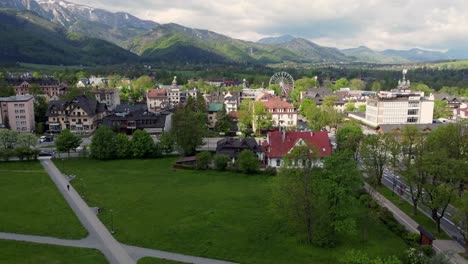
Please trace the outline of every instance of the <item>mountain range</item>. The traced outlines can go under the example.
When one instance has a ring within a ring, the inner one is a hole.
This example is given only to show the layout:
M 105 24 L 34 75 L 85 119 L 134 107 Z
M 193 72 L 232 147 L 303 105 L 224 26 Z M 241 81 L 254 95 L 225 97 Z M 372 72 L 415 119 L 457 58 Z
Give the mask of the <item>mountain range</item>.
M 113 13 L 105 10 L 72 3 L 62 0 L 1 0 L 0 5 L 0 31 L 5 37 L 0 45 L 0 59 L 4 61 L 18 61 L 42 63 L 75 64 L 98 64 L 132 62 L 165 62 L 177 64 L 196 63 L 236 63 L 269 64 L 288 62 L 307 63 L 347 63 L 358 62 L 382 64 L 390 64 L 453 59 L 454 54 L 417 49 L 376 51 L 362 46 L 357 48 L 338 50 L 340 49 L 321 46 L 308 40 L 287 35 L 262 39 L 257 42 L 243 41 L 210 31 L 186 27 L 176 24 L 159 24 L 153 21 L 143 20 L 124 12 Z

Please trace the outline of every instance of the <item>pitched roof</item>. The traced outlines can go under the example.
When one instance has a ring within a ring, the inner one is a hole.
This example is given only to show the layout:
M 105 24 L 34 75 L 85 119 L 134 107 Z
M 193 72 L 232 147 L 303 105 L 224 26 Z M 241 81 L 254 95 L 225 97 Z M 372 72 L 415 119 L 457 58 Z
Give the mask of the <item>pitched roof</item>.
M 256 152 L 263 152 L 263 150 L 262 146 L 258 144 L 255 138 L 245 138 L 241 139 L 235 138 L 223 138 L 217 142 L 217 146 L 216 150 L 217 154 L 223 154 L 228 155 L 232 158 L 236 158 L 239 153 L 243 150 L 247 149 L 255 153 Z
M 150 89 L 149 91 L 148 89 L 147 96 L 149 98 L 157 98 L 166 97 L 167 95 L 167 90 L 163 89 Z
M 284 101 L 279 97 L 275 96 L 275 97 L 270 98 L 267 100 L 262 102 L 268 110 L 269 109 L 294 109 L 294 106 L 286 101 Z
M 47 116 L 53 116 L 52 111 L 58 110 L 59 111 L 64 111 L 67 107 L 71 105 L 78 106 L 86 112 L 90 116 L 94 116 L 99 113 L 105 112 L 107 109 L 106 104 L 97 102 L 95 99 L 90 99 L 84 95 L 80 95 L 75 97 L 71 100 L 62 100 L 50 101 L 47 113 Z
M 208 106 L 208 112 L 218 112 L 223 110 L 223 104 L 221 103 L 210 103 Z
M 376 130 L 378 130 L 382 133 L 389 133 L 393 131 L 401 131 L 406 126 L 414 126 L 416 127 L 423 132 L 431 131 L 435 130 L 438 126 L 442 125 L 442 123 L 433 123 L 429 124 L 382 124 L 377 126 Z
M 281 158 L 290 152 L 298 142 L 299 140 L 303 140 L 307 144 L 318 151 L 321 157 L 328 156 L 332 155 L 332 147 L 329 140 L 327 131 L 302 132 L 298 132 L 290 131 L 287 132 L 283 131 L 276 131 L 274 132 L 269 132 L 267 137 L 267 141 L 264 145 L 266 152 L 266 156 L 270 158 Z

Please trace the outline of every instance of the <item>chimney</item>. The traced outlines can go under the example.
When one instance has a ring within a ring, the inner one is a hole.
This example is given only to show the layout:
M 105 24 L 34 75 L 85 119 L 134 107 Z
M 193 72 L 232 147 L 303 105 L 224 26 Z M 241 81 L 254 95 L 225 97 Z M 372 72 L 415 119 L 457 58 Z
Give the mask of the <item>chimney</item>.
M 314 135 L 313 131 L 310 132 L 312 138 Z
M 284 129 L 282 132 L 282 140 L 284 143 L 286 135 L 286 131 Z

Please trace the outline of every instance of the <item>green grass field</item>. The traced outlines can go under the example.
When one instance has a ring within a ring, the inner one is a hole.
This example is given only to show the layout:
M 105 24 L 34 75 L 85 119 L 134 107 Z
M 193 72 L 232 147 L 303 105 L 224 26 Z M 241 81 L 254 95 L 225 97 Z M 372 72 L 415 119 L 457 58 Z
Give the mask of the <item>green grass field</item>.
M 180 262 L 168 260 L 155 258 L 147 257 L 143 258 L 138 261 L 138 264 L 180 264 L 184 262 Z
M 436 224 L 431 218 L 419 211 L 417 215 L 412 215 L 412 205 L 398 196 L 399 195 L 392 195 L 392 191 L 385 187 L 378 188 L 378 192 L 384 196 L 414 220 L 420 225 L 433 234 L 436 238 L 441 239 L 451 239 L 449 235 L 442 231 L 442 233 L 438 234 Z
M 371 218 L 364 221 L 366 214 L 360 207 L 355 217 L 360 220 L 358 235 L 341 239 L 342 243 L 335 248 L 319 248 L 301 243 L 296 235 L 289 232 L 284 221 L 277 217 L 271 207 L 271 187 L 273 178 L 265 176 L 249 176 L 227 172 L 223 173 L 214 171 L 175 171 L 170 167 L 174 159 L 102 161 L 70 159 L 62 163 L 58 161 L 58 166 L 65 166 L 66 170 L 78 176 L 71 183 L 84 195 L 90 206 L 98 206 L 105 209 L 99 217 L 110 230 L 114 224 L 116 238 L 120 241 L 128 244 L 198 256 L 228 260 L 243 263 L 334 263 L 347 251 L 351 249 L 363 250 L 371 256 L 401 255 L 406 247 L 403 241 L 391 232 L 378 220 Z M 365 242 L 362 236 L 364 224 L 367 228 L 368 238 Z
M 0 240 L 0 264 L 35 264 L 39 263 L 50 264 L 73 264 L 77 263 L 96 264 L 103 264 L 108 263 L 104 256 L 98 250 L 90 249 L 85 249 L 41 244 L 4 240 Z
M 87 233 L 52 181 L 46 173 L 38 161 L 32 161 L 30 162 L 0 162 L 0 232 L 6 232 L 33 235 L 50 236 L 60 238 L 77 239 L 85 237 Z

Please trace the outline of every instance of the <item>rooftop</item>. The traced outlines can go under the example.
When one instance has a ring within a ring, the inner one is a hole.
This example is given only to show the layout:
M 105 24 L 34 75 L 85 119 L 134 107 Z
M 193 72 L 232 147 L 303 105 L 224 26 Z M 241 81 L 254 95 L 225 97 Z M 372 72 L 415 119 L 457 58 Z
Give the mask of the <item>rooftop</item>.
M 17 96 L 4 97 L 0 97 L 0 102 L 17 102 L 28 101 L 34 98 L 32 95 L 15 95 Z

